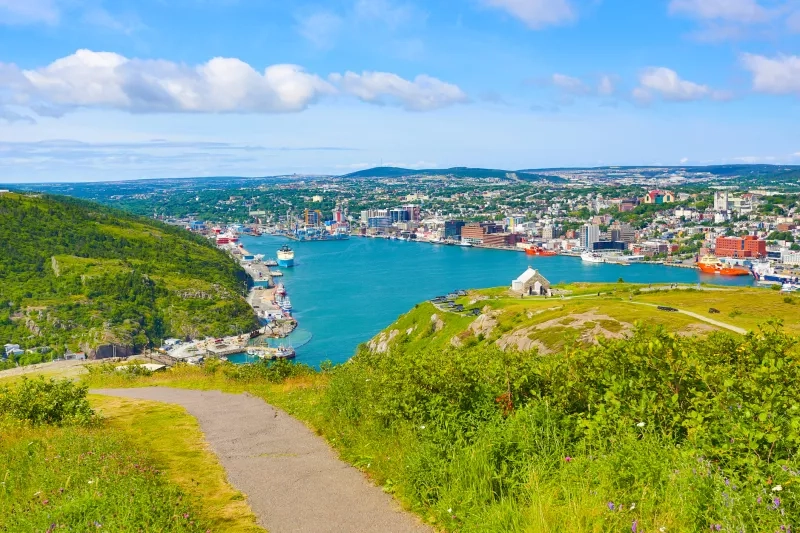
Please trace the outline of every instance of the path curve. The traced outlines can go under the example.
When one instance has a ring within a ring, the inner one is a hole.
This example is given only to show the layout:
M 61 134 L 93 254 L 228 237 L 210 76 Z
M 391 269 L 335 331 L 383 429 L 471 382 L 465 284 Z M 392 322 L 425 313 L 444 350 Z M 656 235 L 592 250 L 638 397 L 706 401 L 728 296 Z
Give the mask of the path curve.
M 412 515 L 403 511 L 392 497 L 370 483 L 361 472 L 341 461 L 323 439 L 317 436 L 304 425 L 284 412 L 247 393 L 235 395 L 219 392 L 152 387 L 132 389 L 106 389 L 90 391 L 98 394 L 179 404 L 196 417 L 209 444 L 225 469 L 231 484 L 244 493 L 260 524 L 272 533 L 419 533 L 432 531 Z
M 680 309 L 677 309 L 677 312 L 694 318 L 699 320 L 739 334 L 747 334 L 748 332 L 746 329 L 726 323 L 709 318 L 697 313 Z M 665 304 L 655 304 L 644 302 L 631 301 L 627 303 L 638 305 L 644 305 L 654 307 L 659 307 L 659 305 L 667 305 Z

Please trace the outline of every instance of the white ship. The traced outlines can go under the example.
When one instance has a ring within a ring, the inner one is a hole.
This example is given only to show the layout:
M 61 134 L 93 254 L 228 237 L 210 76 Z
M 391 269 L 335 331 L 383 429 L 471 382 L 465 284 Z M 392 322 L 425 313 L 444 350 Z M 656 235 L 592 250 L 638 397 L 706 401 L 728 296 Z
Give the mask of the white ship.
M 605 259 L 603 255 L 599 253 L 587 251 L 581 254 L 582 261 L 592 263 L 605 263 Z
M 277 261 L 279 266 L 284 267 L 290 267 L 294 266 L 294 251 L 287 245 L 283 245 L 277 252 Z

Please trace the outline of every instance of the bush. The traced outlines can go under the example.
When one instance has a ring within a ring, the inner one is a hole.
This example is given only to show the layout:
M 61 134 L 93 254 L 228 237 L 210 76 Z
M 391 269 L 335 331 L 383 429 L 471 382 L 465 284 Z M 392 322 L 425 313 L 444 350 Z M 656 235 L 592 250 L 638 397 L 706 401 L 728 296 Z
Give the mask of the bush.
M 46 380 L 41 376 L 33 380 L 23 377 L 22 381 L 14 387 L 6 386 L 0 389 L 0 413 L 11 418 L 35 425 L 90 425 L 95 419 L 95 414 L 87 399 L 88 388 L 84 385 L 77 385 L 71 381 L 50 379 Z

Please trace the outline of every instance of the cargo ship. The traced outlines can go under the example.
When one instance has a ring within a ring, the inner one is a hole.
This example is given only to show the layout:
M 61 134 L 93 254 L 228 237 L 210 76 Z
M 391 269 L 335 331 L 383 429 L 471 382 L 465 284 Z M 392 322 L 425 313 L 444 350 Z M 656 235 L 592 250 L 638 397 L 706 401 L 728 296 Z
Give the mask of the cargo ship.
M 751 271 L 745 267 L 727 264 L 722 262 L 717 256 L 707 255 L 697 262 L 698 269 L 704 273 L 725 276 L 747 276 L 751 275 Z
M 279 266 L 284 267 L 290 267 L 294 266 L 294 251 L 287 245 L 283 245 L 277 252 L 277 261 Z
M 537 256 L 543 256 L 547 257 L 554 256 L 558 255 L 557 252 L 545 249 L 540 247 L 530 246 L 525 249 L 525 253 L 528 255 Z
M 779 273 L 772 267 L 768 261 L 754 263 L 751 267 L 751 271 L 756 281 L 760 283 L 799 284 L 800 282 L 800 277 L 794 275 Z

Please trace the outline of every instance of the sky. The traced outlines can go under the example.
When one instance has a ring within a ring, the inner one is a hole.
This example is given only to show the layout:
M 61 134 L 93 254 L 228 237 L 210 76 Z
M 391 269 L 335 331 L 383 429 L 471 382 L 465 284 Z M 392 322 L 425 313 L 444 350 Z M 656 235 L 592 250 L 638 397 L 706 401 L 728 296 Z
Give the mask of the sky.
M 0 183 L 83 181 L 200 176 L 259 176 L 289 174 L 341 174 L 382 164 L 416 168 L 463 166 L 515 169 L 567 166 L 642 165 L 698 165 L 728 163 L 800 164 L 800 0 L 0 0 Z

